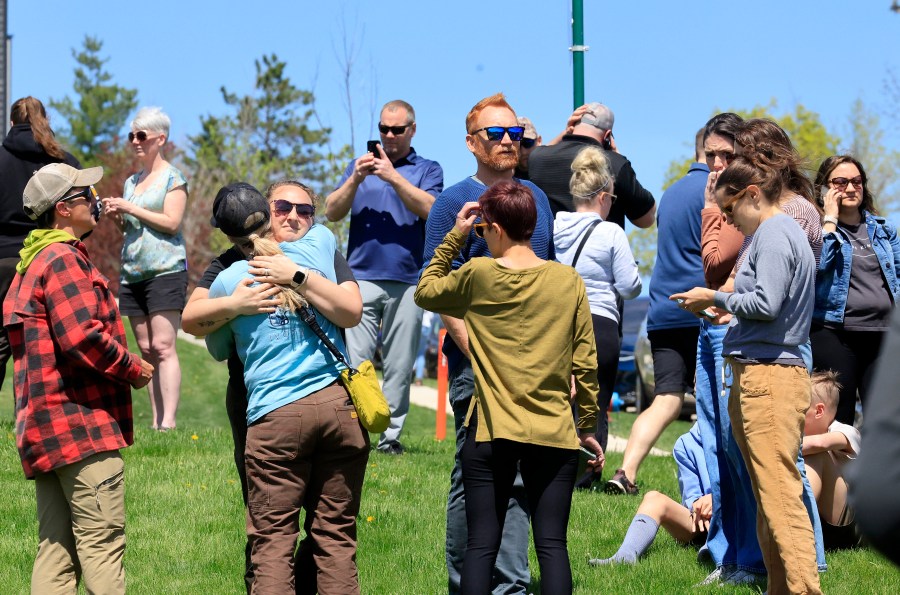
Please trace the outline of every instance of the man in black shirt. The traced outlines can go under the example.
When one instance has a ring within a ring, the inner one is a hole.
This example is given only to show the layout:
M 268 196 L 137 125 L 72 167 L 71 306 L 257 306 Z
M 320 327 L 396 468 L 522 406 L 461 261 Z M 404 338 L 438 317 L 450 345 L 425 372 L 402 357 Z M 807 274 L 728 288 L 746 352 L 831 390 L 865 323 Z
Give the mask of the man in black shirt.
M 653 195 L 639 183 L 628 159 L 617 152 L 612 132 L 615 117 L 609 108 L 599 103 L 590 103 L 576 110 L 574 116 L 581 115 L 570 132 L 548 145 L 536 147 L 530 155 L 528 173 L 531 180 L 547 194 L 553 212 L 574 210 L 569 188 L 569 181 L 572 175 L 571 164 L 577 154 L 586 146 L 593 145 L 603 149 L 609 161 L 615 180 L 614 193 L 617 197 L 607 219 L 623 227 L 626 216 L 636 227 L 645 228 L 652 226 L 655 220 L 655 201 Z

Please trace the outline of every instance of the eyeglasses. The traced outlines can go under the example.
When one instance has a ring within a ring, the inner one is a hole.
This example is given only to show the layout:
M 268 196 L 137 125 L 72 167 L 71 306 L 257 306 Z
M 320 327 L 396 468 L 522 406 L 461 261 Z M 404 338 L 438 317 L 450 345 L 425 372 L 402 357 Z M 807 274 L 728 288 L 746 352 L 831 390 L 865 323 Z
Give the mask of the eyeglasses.
M 511 141 L 521 141 L 524 134 L 524 127 L 520 126 L 505 127 L 495 126 L 489 126 L 471 132 L 472 136 L 481 131 L 485 131 L 489 141 L 502 141 L 504 134 L 508 134 Z
M 532 148 L 536 143 L 537 138 L 531 138 L 531 139 L 523 137 L 520 142 L 520 146 L 523 148 L 528 149 Z
M 141 130 L 136 132 L 129 132 L 127 136 L 128 142 L 130 143 L 137 139 L 141 143 L 142 143 L 149 139 L 157 138 L 159 135 L 152 137 L 148 135 L 146 131 Z
M 379 123 L 378 128 L 381 134 L 387 135 L 390 131 L 394 136 L 398 136 L 404 134 L 405 132 L 412 124 L 409 124 L 401 126 L 389 126 Z
M 858 190 L 862 190 L 863 186 L 863 181 L 862 176 L 857 176 L 853 178 L 835 177 L 828 181 L 836 188 L 841 191 L 845 190 L 850 183 Z
M 485 231 L 491 224 L 483 220 L 483 222 L 474 224 L 473 229 L 476 235 L 480 238 L 484 238 Z
M 746 196 L 745 195 L 748 189 L 744 189 L 735 195 L 732 199 L 727 205 L 720 207 L 723 214 L 733 219 L 733 212 L 737 202 Z
M 83 198 L 92 204 L 98 198 L 98 194 L 92 185 L 79 192 L 72 195 L 61 198 L 58 202 L 66 202 L 75 200 Z
M 275 200 L 273 204 L 275 213 L 280 216 L 288 216 L 292 210 L 295 210 L 298 216 L 307 218 L 312 217 L 315 213 L 315 209 L 312 205 L 306 204 L 292 203 L 286 200 Z

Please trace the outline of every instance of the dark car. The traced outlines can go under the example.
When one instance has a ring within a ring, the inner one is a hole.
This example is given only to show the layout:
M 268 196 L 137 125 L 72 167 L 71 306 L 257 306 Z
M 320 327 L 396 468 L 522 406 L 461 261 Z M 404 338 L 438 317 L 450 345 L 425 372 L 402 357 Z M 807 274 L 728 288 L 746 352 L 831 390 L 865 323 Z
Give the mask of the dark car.
M 655 397 L 655 387 L 652 355 L 646 328 L 646 314 L 640 325 L 634 348 L 634 363 L 636 368 L 633 405 L 638 413 L 647 408 Z M 696 404 L 693 392 L 687 392 L 682 406 L 681 417 L 689 420 L 696 411 Z
M 635 398 L 635 390 L 637 374 L 635 363 L 635 347 L 641 326 L 646 317 L 649 306 L 649 297 L 643 295 L 634 299 L 625 301 L 623 309 L 622 330 L 622 342 L 620 351 L 617 377 L 614 389 L 626 405 L 633 405 Z

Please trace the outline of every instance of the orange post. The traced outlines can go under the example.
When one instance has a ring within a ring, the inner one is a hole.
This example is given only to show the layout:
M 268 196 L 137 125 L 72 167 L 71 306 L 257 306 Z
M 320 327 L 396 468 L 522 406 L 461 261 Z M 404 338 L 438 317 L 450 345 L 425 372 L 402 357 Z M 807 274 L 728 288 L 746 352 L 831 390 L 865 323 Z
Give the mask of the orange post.
M 447 334 L 445 329 L 439 330 L 438 345 L 437 384 L 437 408 L 435 438 L 442 441 L 446 438 L 446 407 L 448 388 L 448 364 L 447 359 L 443 352 L 443 345 Z

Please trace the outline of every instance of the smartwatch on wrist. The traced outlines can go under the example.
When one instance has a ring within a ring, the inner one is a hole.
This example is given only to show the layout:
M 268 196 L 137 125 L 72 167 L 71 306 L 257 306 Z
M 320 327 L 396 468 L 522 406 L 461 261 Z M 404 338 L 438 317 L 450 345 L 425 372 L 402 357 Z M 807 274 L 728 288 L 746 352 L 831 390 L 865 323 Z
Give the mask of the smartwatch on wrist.
M 309 273 L 309 269 L 304 267 L 300 267 L 293 275 L 291 284 L 293 289 L 298 290 L 306 281 Z

